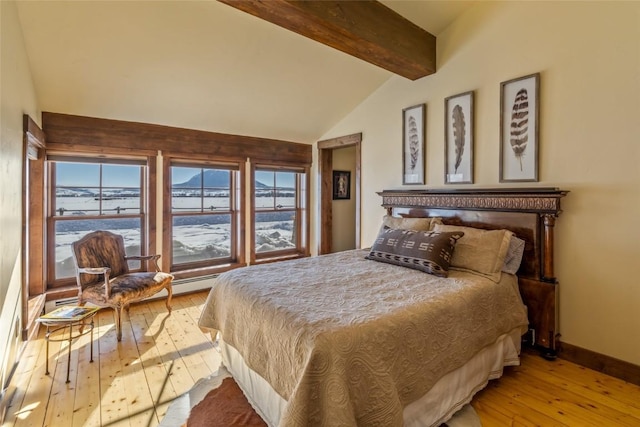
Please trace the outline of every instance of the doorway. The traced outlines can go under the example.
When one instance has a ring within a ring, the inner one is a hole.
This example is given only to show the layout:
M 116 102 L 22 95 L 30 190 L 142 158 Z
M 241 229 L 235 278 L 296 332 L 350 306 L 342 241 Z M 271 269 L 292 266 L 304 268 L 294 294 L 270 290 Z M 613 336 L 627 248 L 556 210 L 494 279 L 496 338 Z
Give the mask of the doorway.
M 342 250 L 360 247 L 360 214 L 361 196 L 360 192 L 361 156 L 361 146 L 362 134 L 358 133 L 318 142 L 318 175 L 320 192 L 319 196 L 320 218 L 320 231 L 318 245 L 318 254 L 320 255 Z M 334 201 L 334 171 L 338 172 L 337 177 L 343 178 L 348 171 L 349 178 L 349 198 L 337 197 Z M 348 235 L 343 231 L 348 229 Z

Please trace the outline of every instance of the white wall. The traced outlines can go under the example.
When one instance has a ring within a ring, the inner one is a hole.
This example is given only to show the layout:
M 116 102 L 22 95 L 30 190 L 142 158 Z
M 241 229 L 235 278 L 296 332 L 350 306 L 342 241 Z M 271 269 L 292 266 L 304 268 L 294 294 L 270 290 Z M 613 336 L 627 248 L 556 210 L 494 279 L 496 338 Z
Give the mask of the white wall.
M 0 6 L 0 196 L 0 378 L 3 386 L 11 366 L 19 343 L 14 333 L 16 323 L 20 324 L 21 306 L 21 283 L 22 195 L 22 159 L 23 113 L 29 114 L 36 122 L 40 122 L 40 113 L 37 108 L 36 99 L 17 13 L 15 2 L 2 0 Z
M 640 257 L 640 147 L 640 9 L 639 2 L 480 2 L 456 21 L 438 37 L 438 73 L 413 82 L 399 77 L 392 78 L 321 139 L 363 131 L 362 156 L 363 201 L 362 212 L 362 246 L 372 241 L 384 212 L 375 191 L 401 187 L 402 109 L 419 103 L 427 103 L 427 188 L 444 186 L 444 97 L 475 90 L 475 187 L 505 187 L 498 181 L 500 82 L 537 72 L 541 73 L 540 181 L 532 185 L 560 187 L 571 192 L 562 202 L 564 212 L 556 223 L 556 274 L 560 282 L 560 327 L 561 341 L 640 365 L 640 340 L 636 338 L 640 327 L 640 289 L 637 269 Z

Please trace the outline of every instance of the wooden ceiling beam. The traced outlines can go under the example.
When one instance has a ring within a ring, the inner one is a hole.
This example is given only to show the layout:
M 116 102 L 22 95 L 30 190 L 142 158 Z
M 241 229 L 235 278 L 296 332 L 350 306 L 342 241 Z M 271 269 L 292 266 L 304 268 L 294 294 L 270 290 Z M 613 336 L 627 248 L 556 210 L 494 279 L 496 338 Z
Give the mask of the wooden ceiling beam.
M 344 52 L 397 74 L 413 80 L 435 73 L 436 61 L 436 37 L 377 1 L 311 1 L 289 0 L 218 0 L 225 4 Z

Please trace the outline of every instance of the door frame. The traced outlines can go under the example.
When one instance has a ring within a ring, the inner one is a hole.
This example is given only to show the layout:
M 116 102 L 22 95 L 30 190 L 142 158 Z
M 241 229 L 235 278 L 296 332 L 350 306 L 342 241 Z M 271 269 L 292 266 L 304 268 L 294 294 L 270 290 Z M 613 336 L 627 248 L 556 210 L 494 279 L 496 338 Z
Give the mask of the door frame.
M 354 195 L 356 208 L 355 229 L 355 242 L 356 248 L 360 248 L 361 229 L 360 225 L 361 209 L 361 152 L 362 132 L 321 141 L 317 142 L 318 154 L 318 170 L 319 214 L 320 231 L 318 241 L 318 255 L 327 254 L 331 252 L 332 242 L 332 190 L 333 150 L 354 146 L 356 150 L 356 158 L 354 183 L 355 187 Z

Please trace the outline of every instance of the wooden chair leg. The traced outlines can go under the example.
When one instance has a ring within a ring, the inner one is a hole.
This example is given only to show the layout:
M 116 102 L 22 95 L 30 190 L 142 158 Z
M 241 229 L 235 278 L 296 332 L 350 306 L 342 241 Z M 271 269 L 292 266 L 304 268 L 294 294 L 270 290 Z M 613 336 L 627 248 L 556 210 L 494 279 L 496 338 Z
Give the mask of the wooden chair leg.
M 168 291 L 168 296 L 166 302 L 166 306 L 169 313 L 171 313 L 172 309 L 171 305 L 172 295 L 172 285 L 170 282 L 166 287 L 167 293 Z
M 122 311 L 124 307 L 123 306 L 119 306 L 114 308 L 116 324 L 117 341 L 121 341 L 122 339 L 122 326 L 121 328 L 122 322 Z
M 84 328 L 86 324 L 86 320 L 83 320 L 79 327 L 79 333 L 82 334 L 84 330 Z M 81 298 L 79 298 L 78 305 L 78 306 L 83 307 L 85 303 Z

